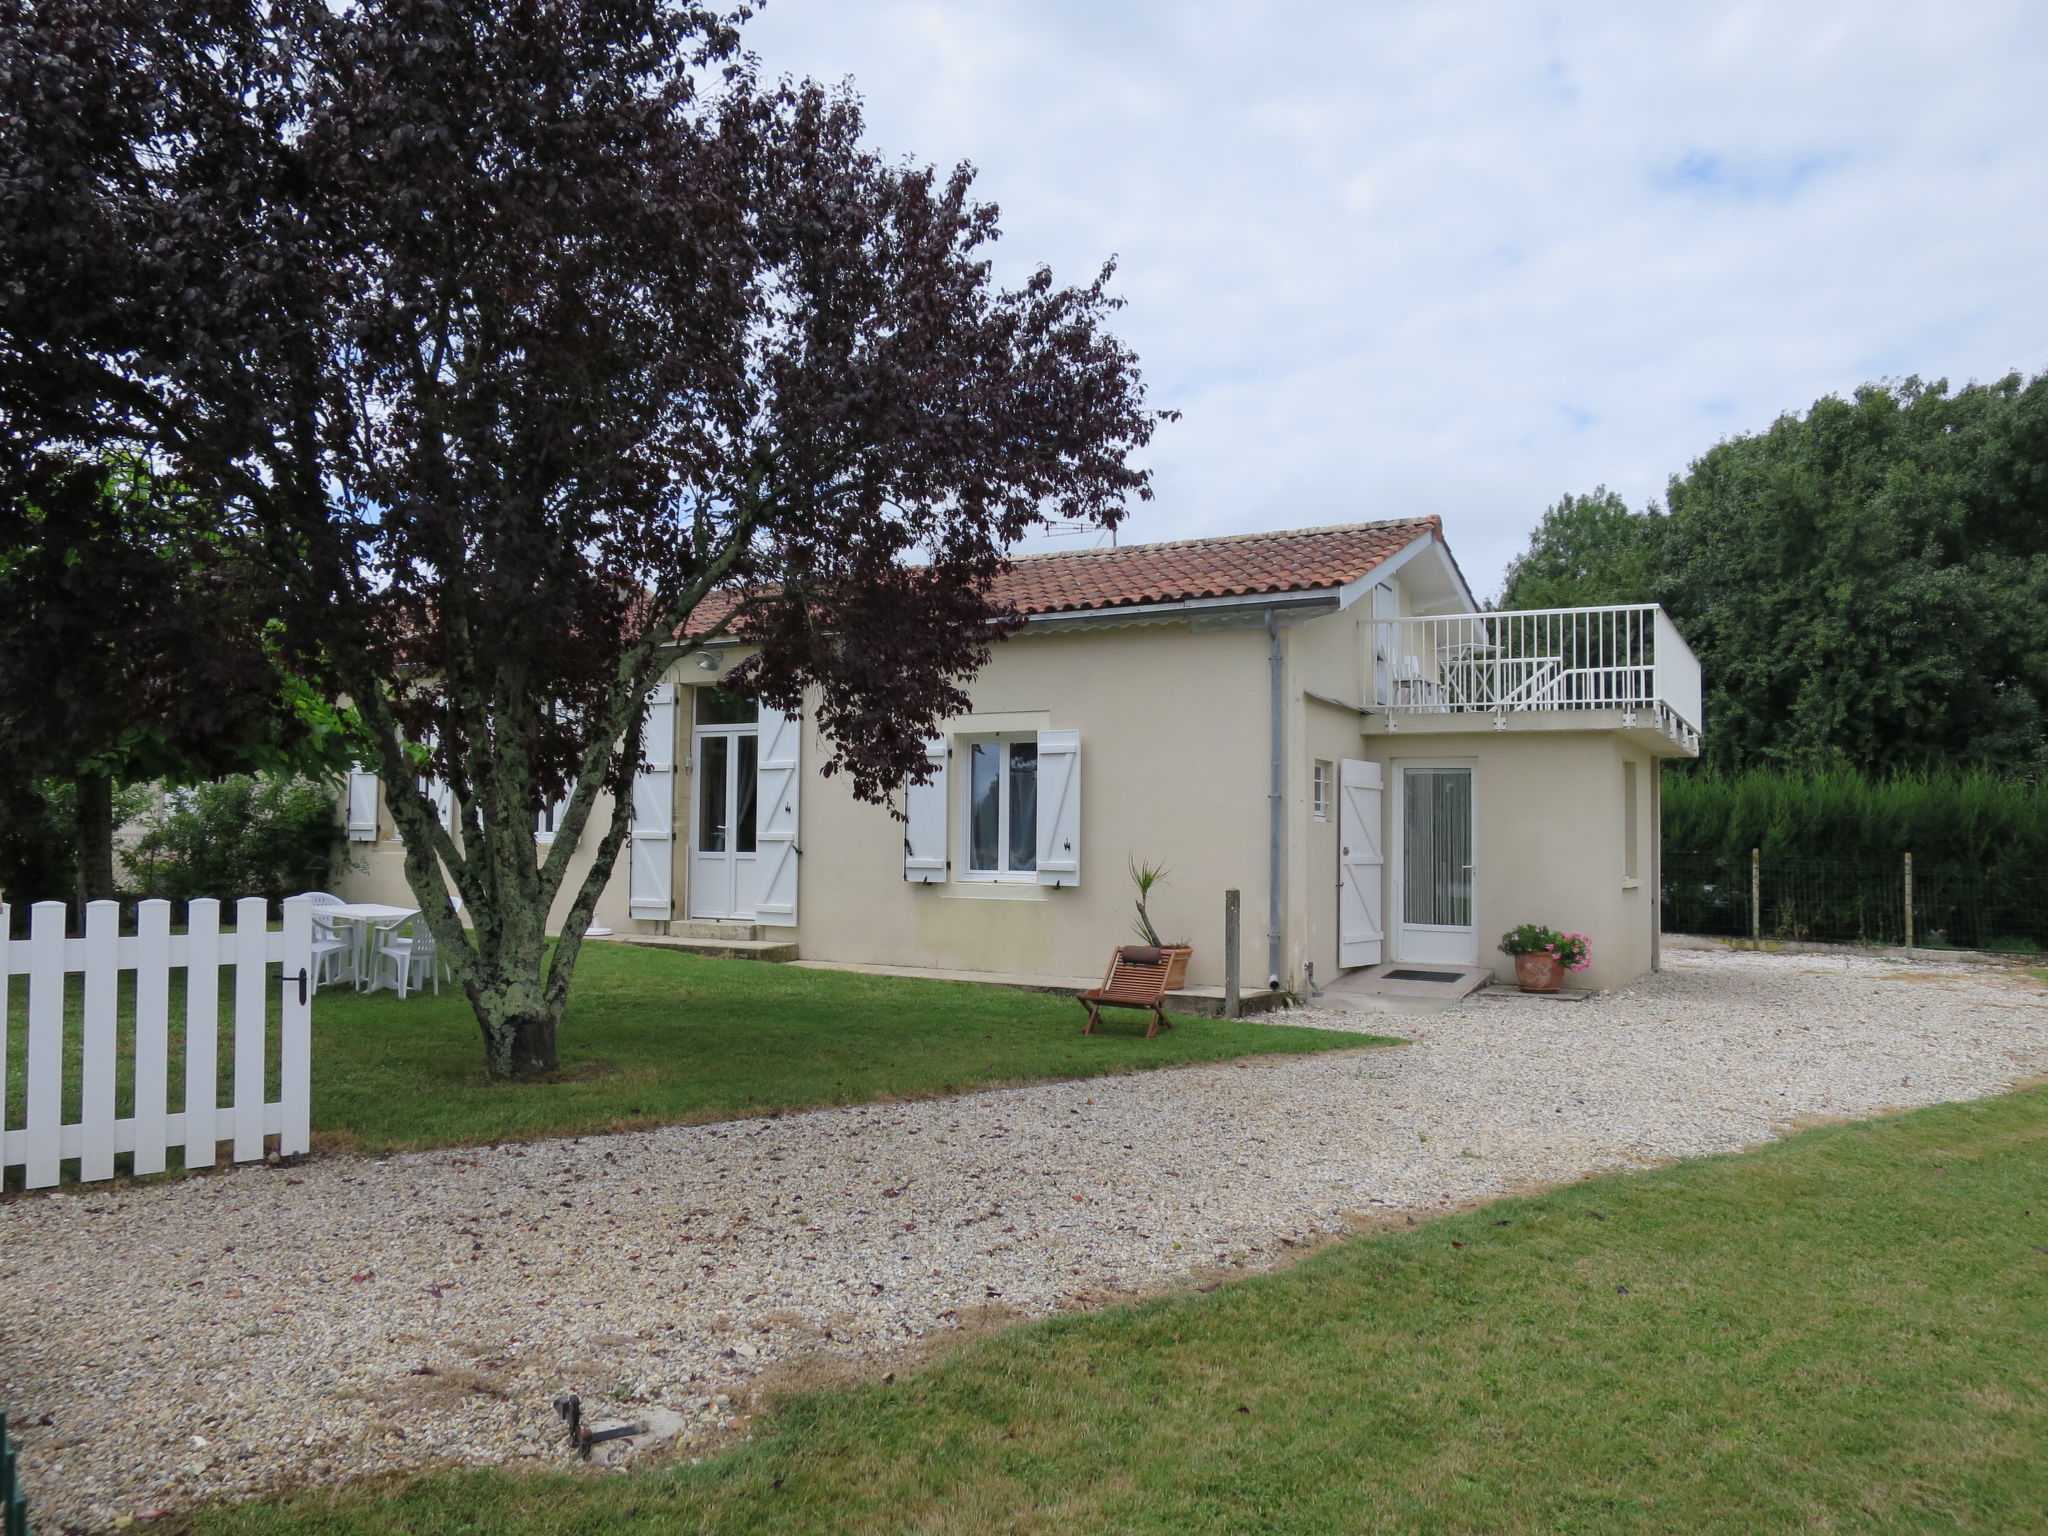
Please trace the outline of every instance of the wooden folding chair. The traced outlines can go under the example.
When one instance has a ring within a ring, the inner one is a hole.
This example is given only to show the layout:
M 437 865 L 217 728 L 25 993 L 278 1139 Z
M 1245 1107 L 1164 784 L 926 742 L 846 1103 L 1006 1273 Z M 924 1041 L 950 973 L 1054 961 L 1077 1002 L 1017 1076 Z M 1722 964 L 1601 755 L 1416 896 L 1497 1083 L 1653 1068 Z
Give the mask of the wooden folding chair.
M 1162 1005 L 1171 966 L 1171 957 L 1165 950 L 1146 946 L 1121 946 L 1115 953 L 1101 987 L 1076 995 L 1089 1015 L 1082 1033 L 1093 1034 L 1100 1020 L 1100 1009 L 1105 1006 L 1148 1010 L 1152 1017 L 1145 1035 L 1149 1039 L 1171 1024 Z

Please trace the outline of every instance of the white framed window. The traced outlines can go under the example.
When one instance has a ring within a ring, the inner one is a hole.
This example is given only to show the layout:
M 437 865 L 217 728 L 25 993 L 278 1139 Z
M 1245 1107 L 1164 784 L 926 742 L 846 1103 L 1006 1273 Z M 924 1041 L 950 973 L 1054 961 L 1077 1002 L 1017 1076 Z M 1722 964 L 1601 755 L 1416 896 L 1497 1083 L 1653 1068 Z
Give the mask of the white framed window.
M 1313 818 L 1316 822 L 1325 823 L 1331 819 L 1333 799 L 1333 763 L 1319 759 L 1313 764 L 1312 783 L 1312 802 Z
M 1626 759 L 1622 764 L 1623 778 L 1623 880 L 1634 881 L 1640 878 L 1639 844 L 1640 840 L 1639 781 L 1637 763 Z
M 1035 734 L 962 739 L 965 851 L 963 878 L 1036 882 L 1039 847 L 1039 748 Z
M 536 820 L 536 841 L 544 844 L 553 842 L 568 805 L 568 798 L 548 803 L 538 814 Z
M 535 830 L 535 841 L 539 844 L 552 844 L 566 812 L 570 796 L 565 796 L 549 803 L 536 815 Z M 559 723 L 565 719 L 565 713 L 560 703 L 550 703 L 545 711 L 552 722 Z
M 926 781 L 907 785 L 904 792 L 903 870 L 906 882 L 927 886 L 961 882 L 1073 889 L 1081 884 L 1082 836 L 1081 734 L 1071 728 L 1030 731 L 990 731 L 929 738 L 925 743 Z

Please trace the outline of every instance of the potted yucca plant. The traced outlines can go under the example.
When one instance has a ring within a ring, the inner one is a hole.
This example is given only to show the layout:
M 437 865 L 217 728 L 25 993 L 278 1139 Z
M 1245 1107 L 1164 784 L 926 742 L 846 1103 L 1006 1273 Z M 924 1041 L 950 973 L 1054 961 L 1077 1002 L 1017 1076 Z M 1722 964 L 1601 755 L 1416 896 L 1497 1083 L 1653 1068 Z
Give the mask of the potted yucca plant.
M 1168 871 L 1163 867 L 1144 864 L 1133 859 L 1130 865 L 1130 875 L 1137 890 L 1135 931 L 1146 945 L 1159 949 L 1169 957 L 1169 969 L 1166 985 L 1167 990 L 1177 990 L 1185 985 L 1188 967 L 1193 951 L 1191 945 L 1181 942 L 1167 942 L 1160 938 L 1149 916 L 1148 899 L 1153 889 L 1167 878 Z

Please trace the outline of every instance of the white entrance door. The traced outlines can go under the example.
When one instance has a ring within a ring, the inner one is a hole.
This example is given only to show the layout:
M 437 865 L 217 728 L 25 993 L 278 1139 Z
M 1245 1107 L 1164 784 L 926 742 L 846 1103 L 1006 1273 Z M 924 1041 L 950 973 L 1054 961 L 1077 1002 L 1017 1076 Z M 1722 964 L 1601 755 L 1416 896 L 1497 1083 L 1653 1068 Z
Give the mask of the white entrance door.
M 1376 965 L 1383 960 L 1383 889 L 1385 860 L 1382 852 L 1383 798 L 1381 765 L 1372 761 L 1346 759 L 1340 762 L 1339 807 L 1339 965 L 1345 967 Z
M 694 738 L 694 773 L 689 902 L 692 918 L 752 920 L 756 916 L 758 732 L 757 726 L 697 727 Z
M 1396 958 L 1400 960 L 1470 965 L 1478 962 L 1474 906 L 1473 777 L 1470 765 L 1402 764 L 1398 772 Z

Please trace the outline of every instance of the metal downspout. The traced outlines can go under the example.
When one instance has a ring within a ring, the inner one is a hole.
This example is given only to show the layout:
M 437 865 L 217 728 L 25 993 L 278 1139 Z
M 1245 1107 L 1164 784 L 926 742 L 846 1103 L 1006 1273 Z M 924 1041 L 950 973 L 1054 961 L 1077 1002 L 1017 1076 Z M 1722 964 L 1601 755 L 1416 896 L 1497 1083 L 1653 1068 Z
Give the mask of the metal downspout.
M 1283 807 L 1284 786 L 1283 767 L 1284 726 L 1283 715 L 1283 656 L 1275 610 L 1268 608 L 1264 616 L 1269 639 L 1271 759 L 1269 801 L 1269 990 L 1279 991 L 1281 984 L 1282 923 L 1281 919 Z

